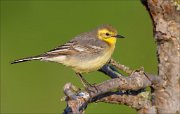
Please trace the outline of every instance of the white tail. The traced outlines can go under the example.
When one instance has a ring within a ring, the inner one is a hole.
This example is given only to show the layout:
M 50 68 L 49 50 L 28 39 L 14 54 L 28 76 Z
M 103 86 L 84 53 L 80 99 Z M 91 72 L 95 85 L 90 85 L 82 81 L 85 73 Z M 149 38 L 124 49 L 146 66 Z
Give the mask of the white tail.
M 39 56 L 35 56 L 33 57 L 29 57 L 16 60 L 12 61 L 11 64 L 16 64 L 17 63 L 29 61 L 34 60 L 40 60 L 44 57 Z

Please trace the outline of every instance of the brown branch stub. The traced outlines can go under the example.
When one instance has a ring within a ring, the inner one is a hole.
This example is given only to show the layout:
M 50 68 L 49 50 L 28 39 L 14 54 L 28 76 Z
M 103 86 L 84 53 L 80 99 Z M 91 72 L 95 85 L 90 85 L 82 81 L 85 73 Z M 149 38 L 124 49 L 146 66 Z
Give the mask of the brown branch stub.
M 81 114 L 83 113 L 85 108 L 86 108 L 88 101 L 90 98 L 89 94 L 87 92 L 83 92 L 77 93 L 79 91 L 75 91 L 78 89 L 75 86 L 70 83 L 66 83 L 68 84 L 65 84 L 64 88 L 64 92 L 66 96 L 66 99 L 65 99 L 67 103 L 67 105 L 66 109 L 65 109 L 63 114 Z
M 110 65 L 111 64 L 116 67 L 120 70 L 121 70 L 127 73 L 127 74 L 131 74 L 133 71 L 133 70 L 126 66 L 118 63 L 114 60 L 112 58 L 110 61 Z

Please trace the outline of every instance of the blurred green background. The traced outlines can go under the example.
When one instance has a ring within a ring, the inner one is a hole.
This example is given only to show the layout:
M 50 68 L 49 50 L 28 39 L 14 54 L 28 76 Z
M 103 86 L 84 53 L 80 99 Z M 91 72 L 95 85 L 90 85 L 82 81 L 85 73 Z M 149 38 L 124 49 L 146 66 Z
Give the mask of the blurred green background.
M 117 0 L 109 1 L 105 0 L 91 1 L 82 1 L 84 0 L 74 1 L 70 0 L 64 1 L 49 0 L 45 1 L 38 0 L 38 1 L 31 0 L 25 1 L 17 0 L 19 1 L 1 0 L 1 34 L 1 88 L 1 114 L 6 113 L 15 113 L 19 114 L 21 113 L 25 114 L 30 113 L 61 113 L 66 106 L 65 102 L 59 100 L 64 96 L 63 91 L 63 87 L 67 82 L 71 82 L 77 86 L 82 87 L 80 80 L 76 77 L 74 72 L 69 68 L 67 68 L 62 65 L 54 63 L 35 61 L 13 65 L 9 64 L 12 60 L 34 55 L 40 54 L 68 41 L 73 37 L 79 34 L 79 33 L 91 30 L 102 24 L 110 24 L 117 28 L 120 34 L 126 37 L 125 39 L 118 39 L 117 46 L 113 58 L 123 64 L 135 69 L 144 66 L 146 72 L 153 73 L 157 73 L 156 51 L 156 47 L 153 38 L 151 21 L 149 16 L 144 7 L 140 2 L 140 0 L 123 0 L 115 1 Z M 88 105 L 86 112 L 87 114 L 98 113 L 109 113 L 136 114 L 136 111 L 126 106 L 101 103 L 93 104 Z M 91 83 L 100 83 L 110 78 L 98 72 L 93 72 L 88 74 L 84 74 L 85 78 Z

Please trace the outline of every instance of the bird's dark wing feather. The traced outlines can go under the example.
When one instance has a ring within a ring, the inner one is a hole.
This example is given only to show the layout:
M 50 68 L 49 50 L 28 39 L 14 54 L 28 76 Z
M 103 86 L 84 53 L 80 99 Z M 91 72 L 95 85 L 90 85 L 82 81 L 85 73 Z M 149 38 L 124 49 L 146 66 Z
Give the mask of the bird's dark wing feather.
M 70 55 L 78 52 L 78 50 L 74 49 L 73 46 L 78 44 L 76 43 L 78 42 L 71 40 L 73 41 L 70 41 L 53 49 L 43 54 L 42 55 L 42 56 L 46 56 L 47 58 L 47 56 L 51 57 L 61 55 Z

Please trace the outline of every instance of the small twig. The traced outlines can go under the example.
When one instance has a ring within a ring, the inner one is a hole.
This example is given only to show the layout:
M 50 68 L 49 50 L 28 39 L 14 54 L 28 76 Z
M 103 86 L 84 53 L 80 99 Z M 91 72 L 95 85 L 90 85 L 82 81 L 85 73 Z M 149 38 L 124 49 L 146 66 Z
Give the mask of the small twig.
M 114 60 L 112 58 L 110 61 L 110 65 L 111 64 L 116 67 L 120 70 L 121 70 L 128 74 L 130 74 L 135 70 L 133 70 L 126 66 L 118 63 Z

